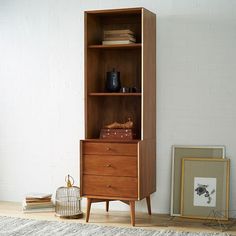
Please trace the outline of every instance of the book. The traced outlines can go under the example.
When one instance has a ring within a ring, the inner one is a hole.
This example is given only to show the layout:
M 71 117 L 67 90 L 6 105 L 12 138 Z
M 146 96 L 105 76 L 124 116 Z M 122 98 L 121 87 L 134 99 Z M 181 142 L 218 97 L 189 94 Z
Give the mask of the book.
M 134 32 L 129 29 L 124 29 L 122 30 L 106 30 L 105 29 L 104 34 L 134 34 Z
M 124 33 L 120 34 L 114 33 L 110 34 L 104 33 L 103 36 L 106 37 L 123 37 L 132 36 L 133 38 L 134 34 Z
M 55 211 L 55 206 L 52 201 L 52 194 L 46 193 L 29 193 L 27 194 L 26 194 L 22 204 L 22 209 L 24 213 L 33 212 L 42 212 L 51 211 Z
M 116 41 L 125 40 L 129 40 L 133 42 L 136 42 L 136 39 L 133 37 L 104 37 L 104 41 Z
M 38 198 L 34 198 L 32 199 L 25 199 L 25 202 L 28 203 L 38 203 L 47 202 L 51 202 L 51 198 L 40 198 L 42 199 Z
M 125 37 L 134 37 L 134 35 L 132 34 L 105 34 L 104 32 L 104 36 L 103 34 L 104 38 L 109 37 L 110 38 Z
M 26 193 L 25 199 L 30 199 L 28 200 L 32 199 L 36 199 L 51 198 L 52 196 L 52 194 L 44 193 L 28 193 L 27 195 Z
M 103 43 L 101 44 L 105 45 L 109 45 L 124 44 L 130 44 L 135 43 L 129 40 L 115 40 L 107 41 L 105 40 L 101 42 Z
M 28 203 L 24 201 L 23 202 L 23 207 L 32 208 L 37 207 L 41 208 L 42 207 L 49 207 L 50 206 L 51 207 L 55 205 L 51 202 L 42 202 L 32 203 Z

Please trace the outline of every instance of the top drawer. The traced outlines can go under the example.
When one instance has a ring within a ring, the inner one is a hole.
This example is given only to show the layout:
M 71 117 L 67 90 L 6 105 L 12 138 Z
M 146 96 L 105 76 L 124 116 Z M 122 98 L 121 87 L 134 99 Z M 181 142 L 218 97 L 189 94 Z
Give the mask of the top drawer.
M 121 143 L 103 142 L 89 142 L 83 141 L 82 144 L 82 150 L 83 154 L 94 154 L 113 155 L 137 155 L 137 143 Z

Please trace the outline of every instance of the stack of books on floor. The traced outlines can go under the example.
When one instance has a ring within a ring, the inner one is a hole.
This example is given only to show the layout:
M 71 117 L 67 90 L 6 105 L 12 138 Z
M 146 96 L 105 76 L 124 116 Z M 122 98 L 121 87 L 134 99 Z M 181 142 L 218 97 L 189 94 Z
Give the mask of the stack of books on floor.
M 104 31 L 104 35 L 102 43 L 104 45 L 122 44 L 129 44 L 137 42 L 134 36 L 134 32 L 129 29 L 125 29 L 123 30 L 106 30 Z
M 26 195 L 24 200 L 23 201 L 23 212 L 25 213 L 42 212 L 46 212 L 55 211 L 55 207 L 52 201 L 52 194 L 38 193 L 31 193 L 33 194 L 28 194 Z

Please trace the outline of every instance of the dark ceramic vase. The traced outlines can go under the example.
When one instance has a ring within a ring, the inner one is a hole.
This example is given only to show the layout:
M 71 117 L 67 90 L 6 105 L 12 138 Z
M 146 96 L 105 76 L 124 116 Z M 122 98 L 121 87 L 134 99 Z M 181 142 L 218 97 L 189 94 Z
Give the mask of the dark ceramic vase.
M 106 83 L 105 85 L 106 91 L 111 92 L 119 92 L 121 87 L 120 76 L 120 72 L 115 71 L 115 69 L 112 70 L 114 71 L 107 72 Z

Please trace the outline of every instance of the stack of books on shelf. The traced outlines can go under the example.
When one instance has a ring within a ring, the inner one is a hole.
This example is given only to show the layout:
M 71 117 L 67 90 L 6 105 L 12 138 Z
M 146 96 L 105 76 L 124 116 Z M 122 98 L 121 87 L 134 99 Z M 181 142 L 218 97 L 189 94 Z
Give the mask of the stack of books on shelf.
M 31 193 L 33 194 L 28 194 L 26 195 L 24 200 L 23 201 L 23 211 L 24 213 L 39 212 L 44 212 L 55 211 L 55 207 L 52 201 L 52 194 L 38 193 Z
M 134 32 L 129 29 L 125 29 L 123 30 L 106 30 L 104 31 L 104 35 L 102 43 L 104 45 L 124 44 L 129 44 L 137 42 L 134 36 Z

